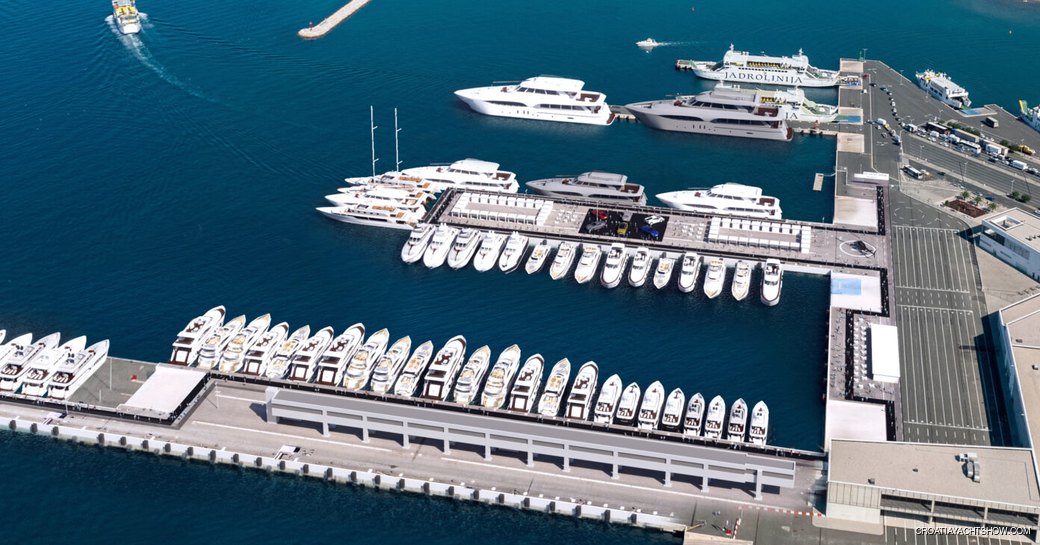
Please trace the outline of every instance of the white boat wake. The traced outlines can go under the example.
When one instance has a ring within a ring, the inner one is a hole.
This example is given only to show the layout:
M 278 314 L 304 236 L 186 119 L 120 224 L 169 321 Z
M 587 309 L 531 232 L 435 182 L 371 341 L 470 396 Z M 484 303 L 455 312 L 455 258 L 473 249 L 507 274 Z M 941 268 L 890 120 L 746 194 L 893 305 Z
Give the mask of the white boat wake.
M 111 30 L 125 47 L 138 61 L 151 70 L 163 80 L 190 95 L 216 104 L 218 102 L 180 80 L 172 74 L 160 63 L 154 57 L 142 41 L 139 34 L 123 34 L 119 29 L 112 15 L 108 15 L 105 20 Z M 147 14 L 140 13 L 143 29 L 150 29 L 155 27 L 148 20 Z
M 700 42 L 694 41 L 659 41 L 652 47 L 673 47 L 680 46 L 695 45 Z

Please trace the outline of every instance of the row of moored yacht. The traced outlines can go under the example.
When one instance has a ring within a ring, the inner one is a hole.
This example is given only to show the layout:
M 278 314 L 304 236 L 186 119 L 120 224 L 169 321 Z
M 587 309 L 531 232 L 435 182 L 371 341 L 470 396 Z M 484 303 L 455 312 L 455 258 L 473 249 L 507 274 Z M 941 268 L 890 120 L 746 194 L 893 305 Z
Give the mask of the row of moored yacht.
M 765 444 L 768 428 L 768 409 L 763 402 L 756 405 L 748 428 L 747 405 L 739 399 L 730 410 L 728 432 L 718 433 L 725 420 L 725 403 L 717 395 L 708 407 L 698 392 L 687 403 L 683 390 L 676 388 L 666 396 L 661 382 L 654 382 L 642 395 L 639 385 L 633 382 L 623 389 L 620 376 L 614 374 L 598 387 L 599 367 L 592 360 L 581 365 L 572 378 L 572 364 L 565 358 L 558 361 L 546 372 L 546 360 L 538 353 L 523 359 L 520 347 L 514 344 L 501 352 L 493 365 L 490 346 L 480 346 L 466 357 L 467 341 L 463 336 L 452 337 L 438 351 L 430 340 L 414 348 L 408 335 L 390 344 L 389 331 L 383 328 L 367 337 L 364 324 L 353 324 L 337 336 L 329 326 L 312 335 L 307 325 L 288 335 L 289 326 L 284 322 L 269 328 L 271 317 L 266 314 L 247 323 L 244 315 L 225 322 L 225 307 L 218 306 L 191 321 L 176 337 L 170 363 L 188 365 L 234 373 L 341 387 L 351 390 L 481 406 L 488 409 L 592 421 L 603 424 L 631 425 L 648 430 L 680 431 L 688 435 Z
M 707 269 L 704 274 L 703 291 L 708 298 L 715 298 L 723 292 L 729 268 L 723 259 L 716 257 L 705 260 L 693 251 L 677 256 L 640 247 L 631 252 L 621 242 L 610 245 L 603 258 L 603 249 L 599 244 L 585 243 L 580 245 L 569 241 L 559 243 L 555 257 L 550 261 L 554 245 L 551 240 L 532 241 L 529 237 L 518 232 L 507 234 L 470 228 L 459 229 L 446 224 L 421 224 L 415 228 L 402 249 L 401 256 L 406 263 L 422 262 L 431 269 L 445 264 L 454 269 L 464 268 L 471 262 L 476 270 L 484 272 L 496 267 L 505 272 L 511 272 L 519 268 L 533 242 L 534 248 L 526 258 L 525 269 L 529 275 L 538 272 L 550 263 L 550 276 L 555 280 L 565 277 L 577 259 L 573 277 L 579 283 L 588 283 L 599 271 L 601 284 L 609 288 L 617 287 L 627 275 L 628 284 L 636 288 L 644 285 L 653 272 L 653 284 L 659 289 L 667 287 L 678 268 L 678 289 L 685 293 L 693 292 L 704 265 Z M 771 306 L 778 303 L 782 286 L 783 267 L 779 260 L 770 259 L 763 263 L 760 297 L 763 303 Z M 743 300 L 748 295 L 754 268 L 748 261 L 736 261 L 730 291 L 735 300 Z
M 32 333 L 27 333 L 15 338 L 0 346 L 0 392 L 59 400 L 69 399 L 75 392 L 107 359 L 110 341 L 104 339 L 88 347 L 86 336 L 77 337 L 59 345 L 60 333 L 55 332 L 34 342 Z M 6 330 L 0 330 L 0 343 L 6 338 Z

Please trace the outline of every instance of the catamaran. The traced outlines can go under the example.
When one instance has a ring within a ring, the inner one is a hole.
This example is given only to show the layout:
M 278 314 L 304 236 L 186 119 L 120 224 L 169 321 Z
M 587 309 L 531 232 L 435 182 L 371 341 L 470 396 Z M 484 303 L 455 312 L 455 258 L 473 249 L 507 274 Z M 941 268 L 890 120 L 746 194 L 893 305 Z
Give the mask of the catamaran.
M 570 364 L 569 359 L 565 358 L 557 362 L 550 371 L 544 390 L 538 402 L 537 411 L 541 415 L 554 417 L 558 415 L 563 395 L 570 377 Z
M 541 384 L 544 365 L 544 359 L 539 353 L 529 357 L 518 373 L 510 395 L 509 410 L 517 412 L 529 413 L 535 404 L 535 400 Z
M 504 350 L 488 375 L 481 397 L 481 405 L 489 409 L 500 409 L 504 403 L 508 392 L 513 382 L 513 378 L 519 366 L 521 352 L 520 347 L 514 344 Z
M 484 345 L 473 352 L 457 378 L 454 391 L 454 401 L 461 405 L 470 405 L 476 398 L 477 392 L 488 368 L 491 355 L 490 347 Z

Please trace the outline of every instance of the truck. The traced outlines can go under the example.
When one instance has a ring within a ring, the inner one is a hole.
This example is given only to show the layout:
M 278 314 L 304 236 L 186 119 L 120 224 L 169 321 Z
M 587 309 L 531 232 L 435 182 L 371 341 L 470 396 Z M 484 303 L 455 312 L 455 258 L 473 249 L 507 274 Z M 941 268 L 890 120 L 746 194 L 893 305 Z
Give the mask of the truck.
M 992 128 L 997 128 L 999 125 L 998 120 L 994 117 L 986 117 L 983 121 L 984 123 Z
M 984 148 L 985 152 L 992 157 L 1003 157 L 1007 151 L 1004 147 L 994 143 L 986 142 Z
M 1025 171 L 1027 167 L 1026 163 L 1019 160 L 1012 160 L 1007 164 L 1013 168 L 1020 170 Z

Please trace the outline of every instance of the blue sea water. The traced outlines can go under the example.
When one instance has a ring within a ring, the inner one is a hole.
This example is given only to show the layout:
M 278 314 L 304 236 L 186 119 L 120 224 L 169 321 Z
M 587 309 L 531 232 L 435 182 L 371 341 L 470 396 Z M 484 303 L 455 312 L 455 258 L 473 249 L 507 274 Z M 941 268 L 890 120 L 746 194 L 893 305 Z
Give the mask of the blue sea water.
M 779 307 L 622 287 L 612 291 L 527 275 L 438 270 L 403 265 L 397 255 L 406 233 L 336 224 L 313 212 L 343 177 L 369 173 L 368 105 L 376 107 L 378 167 L 393 167 L 393 107 L 399 108 L 401 157 L 406 167 L 471 157 L 497 161 L 524 180 L 596 168 L 626 173 L 653 193 L 732 180 L 761 186 L 781 199 L 788 218 L 830 219 L 832 186 L 812 193 L 812 174 L 833 169 L 834 141 L 799 137 L 789 144 L 661 133 L 636 124 L 583 127 L 480 117 L 453 100 L 452 90 L 543 73 L 579 77 L 617 104 L 704 89 L 691 75 L 673 70 L 675 58 L 718 59 L 727 46 L 779 54 L 803 48 L 817 66 L 829 67 L 864 50 L 907 74 L 930 67 L 947 71 L 981 103 L 995 102 L 1013 110 L 1019 98 L 1039 101 L 1040 73 L 1027 68 L 1040 45 L 1040 7 L 1011 1 L 939 0 L 861 4 L 813 0 L 795 5 L 757 0 L 726 2 L 604 2 L 376 0 L 323 40 L 304 42 L 294 32 L 338 8 L 338 0 L 226 2 L 141 0 L 148 15 L 142 35 L 122 38 L 108 21 L 107 2 L 67 2 L 41 16 L 38 2 L 11 0 L 1 3 L 0 92 L 0 233 L 4 234 L 0 295 L 0 327 L 40 334 L 54 330 L 113 340 L 113 354 L 154 361 L 165 359 L 172 336 L 187 320 L 217 303 L 250 316 L 270 311 L 278 321 L 341 328 L 356 321 L 440 343 L 457 333 L 497 351 L 514 342 L 549 359 L 596 360 L 603 371 L 636 381 L 770 403 L 776 444 L 817 449 L 822 439 L 821 403 L 827 282 L 820 278 L 788 274 Z M 176 522 L 225 510 L 203 527 L 209 540 L 243 541 L 243 536 L 291 536 L 305 528 L 323 542 L 346 531 L 354 539 L 403 541 L 407 534 L 427 535 L 429 524 L 475 529 L 488 517 L 532 535 L 573 536 L 573 540 L 627 543 L 657 539 L 648 534 L 278 479 L 75 448 L 3 435 L 3 503 L 37 497 L 94 498 L 64 505 L 63 513 L 97 529 L 123 526 L 194 535 Z M 7 528 L 23 541 L 67 541 L 46 510 L 25 509 Z M 268 498 L 255 514 L 223 506 L 226 497 Z M 673 43 L 647 54 L 633 45 L 646 36 Z M 275 509 L 287 497 L 300 509 L 296 520 Z M 811 91 L 816 100 L 833 101 L 835 90 Z M 164 486 L 172 501 L 157 501 L 156 482 Z M 359 509 L 381 523 L 347 517 Z M 456 542 L 448 533 L 429 542 Z M 339 517 L 319 516 L 330 505 Z M 519 542 L 500 535 L 494 543 Z

